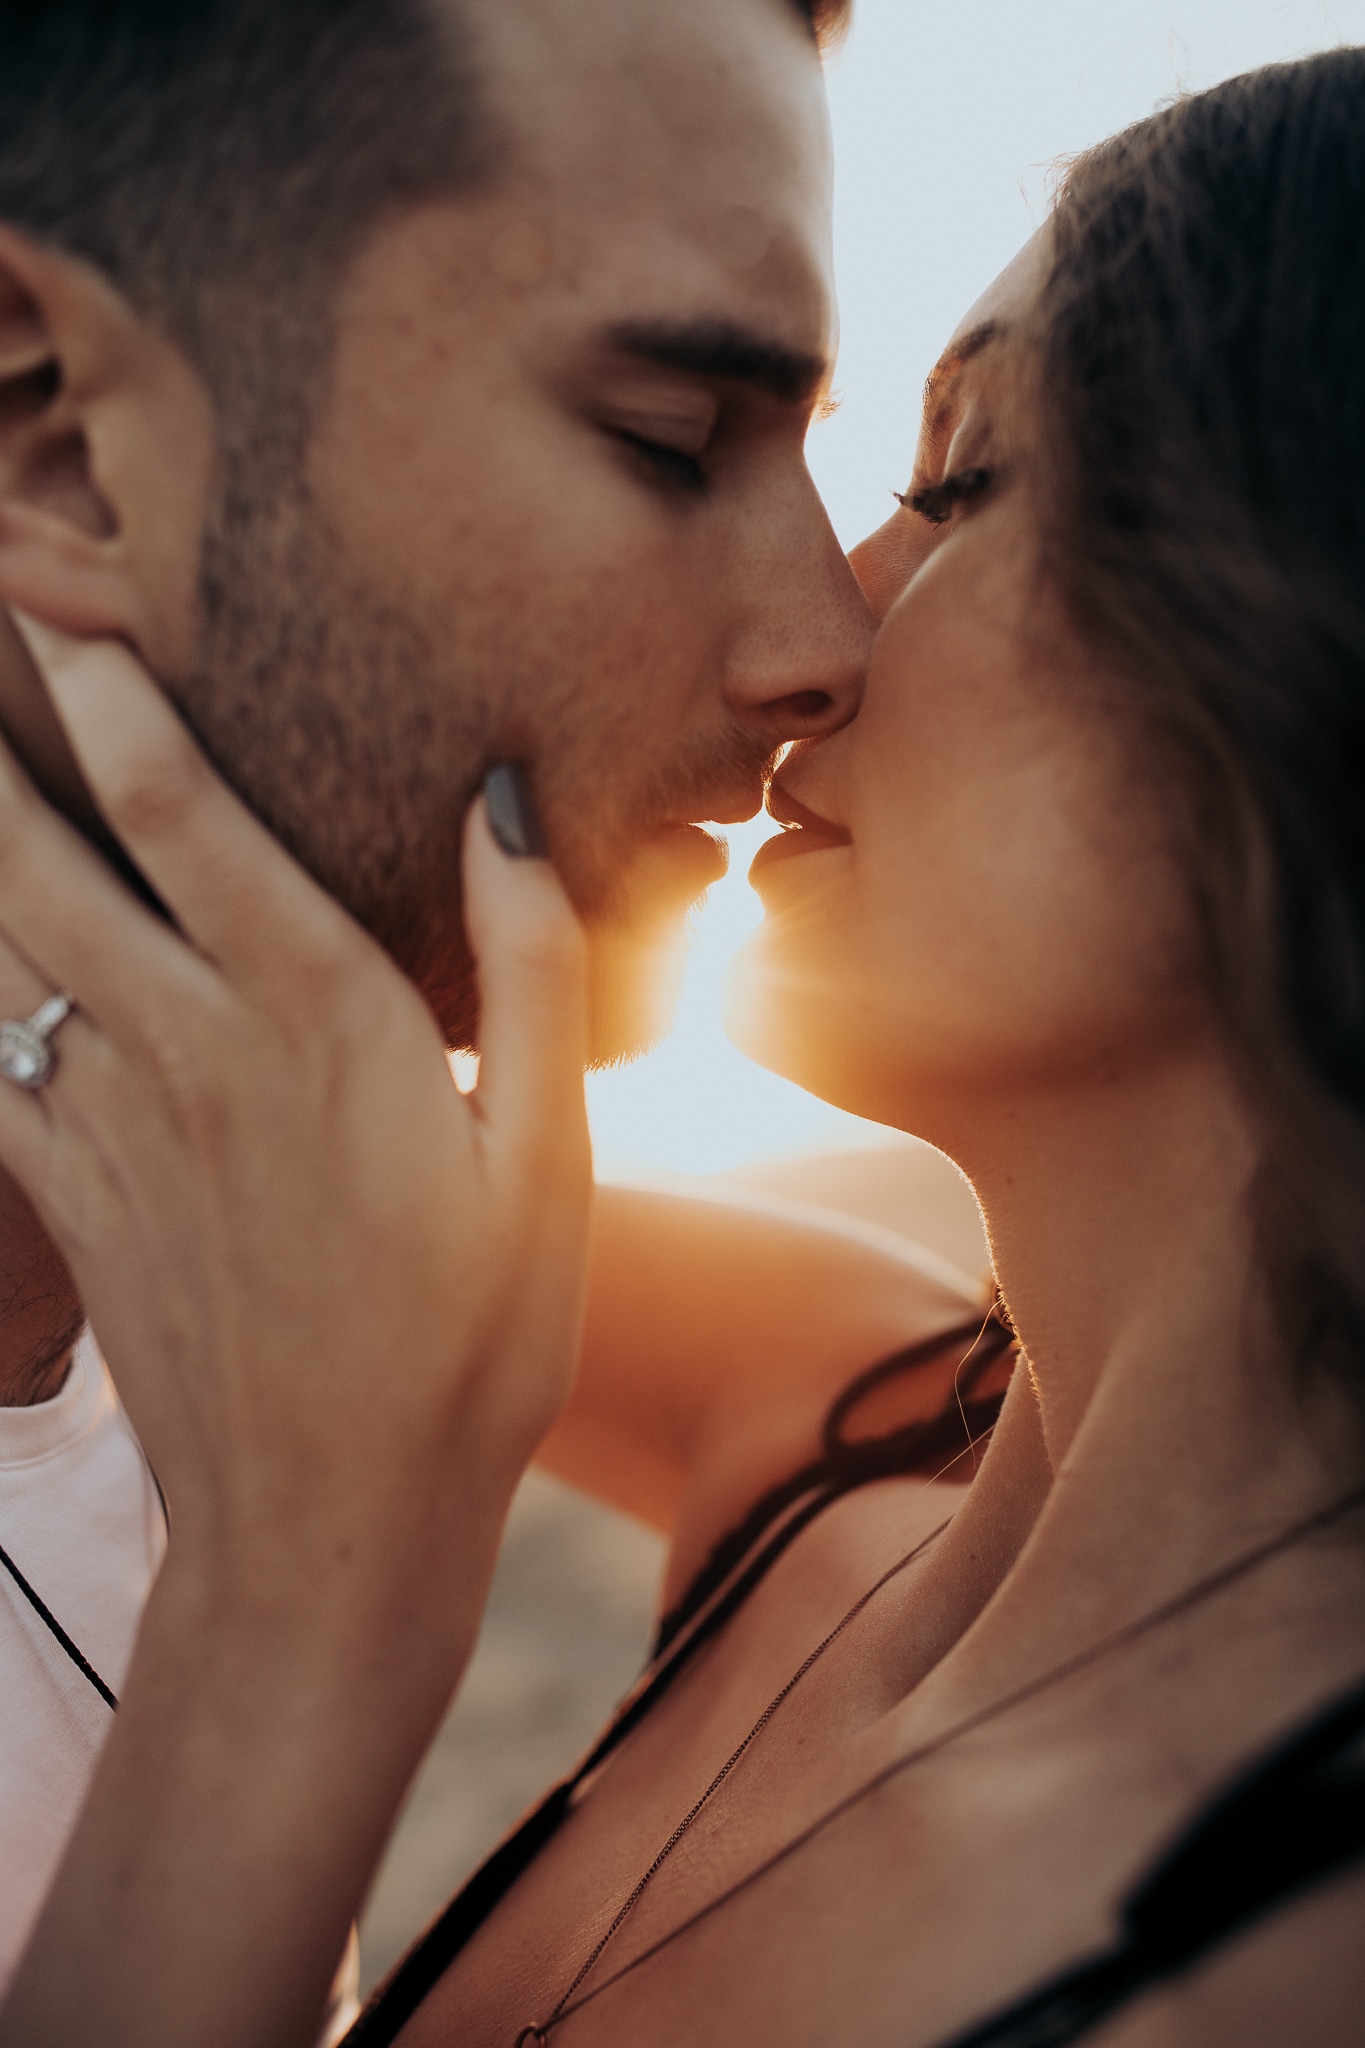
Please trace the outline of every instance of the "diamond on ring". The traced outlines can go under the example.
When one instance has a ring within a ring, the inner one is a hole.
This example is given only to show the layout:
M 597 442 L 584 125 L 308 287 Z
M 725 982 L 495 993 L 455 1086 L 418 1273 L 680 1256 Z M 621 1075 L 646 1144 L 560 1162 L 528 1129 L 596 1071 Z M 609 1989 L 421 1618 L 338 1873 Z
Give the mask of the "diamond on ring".
M 69 997 L 59 994 L 47 999 L 28 1019 L 0 1021 L 0 1075 L 26 1090 L 35 1091 L 43 1087 L 51 1077 L 57 1062 L 56 1050 L 50 1041 L 75 1006 Z

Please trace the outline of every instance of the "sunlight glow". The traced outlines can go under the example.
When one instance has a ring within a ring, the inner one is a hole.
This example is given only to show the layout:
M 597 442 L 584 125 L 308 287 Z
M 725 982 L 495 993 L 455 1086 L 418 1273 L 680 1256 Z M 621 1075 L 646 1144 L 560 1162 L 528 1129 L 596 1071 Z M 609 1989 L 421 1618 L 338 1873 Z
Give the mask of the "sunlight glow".
M 835 1109 L 758 1066 L 732 1046 L 720 1024 L 721 988 L 727 964 L 762 917 L 761 903 L 746 881 L 747 868 L 759 843 L 773 832 L 772 820 L 763 815 L 742 825 L 710 828 L 728 839 L 732 853 L 729 874 L 709 892 L 693 919 L 693 942 L 674 1026 L 656 1048 L 631 1064 L 588 1075 L 586 1091 L 597 1179 L 608 1181 L 668 1181 L 674 1177 L 724 1173 L 737 1166 L 792 1156 L 874 1149 L 905 1144 L 904 1136 Z M 470 1052 L 452 1052 L 447 1061 L 459 1092 L 469 1095 L 478 1084 L 479 1056 Z
M 472 1093 L 477 1084 L 479 1069 L 479 1057 L 477 1053 L 468 1051 L 458 1051 L 448 1054 L 448 1063 L 459 1093 L 466 1095 Z
M 773 830 L 771 819 L 761 816 L 742 825 L 710 828 L 728 839 L 731 851 L 730 873 L 709 892 L 693 921 L 693 942 L 675 1024 L 661 1044 L 632 1064 L 588 1075 L 586 1089 L 597 1179 L 608 1181 L 668 1180 L 677 1175 L 710 1175 L 768 1159 L 905 1144 L 903 1136 L 829 1106 L 757 1065 L 732 1046 L 720 1024 L 721 988 L 727 965 L 763 913 L 745 875 L 756 848 Z M 447 1059 L 458 1090 L 467 1095 L 478 1085 L 479 1057 L 473 1052 L 453 1052 Z
M 730 873 L 711 890 L 695 921 L 695 939 L 674 1029 L 656 1049 L 630 1066 L 590 1075 L 587 1088 L 597 1174 L 603 1181 L 718 1173 L 754 1160 L 829 1151 L 871 1148 L 903 1142 L 899 1135 L 835 1109 L 756 1065 L 729 1043 L 718 1021 L 721 985 L 727 963 L 762 916 L 761 904 L 746 880 L 747 867 L 759 843 L 772 834 L 772 821 L 763 816 L 742 825 L 721 828 L 731 847 Z

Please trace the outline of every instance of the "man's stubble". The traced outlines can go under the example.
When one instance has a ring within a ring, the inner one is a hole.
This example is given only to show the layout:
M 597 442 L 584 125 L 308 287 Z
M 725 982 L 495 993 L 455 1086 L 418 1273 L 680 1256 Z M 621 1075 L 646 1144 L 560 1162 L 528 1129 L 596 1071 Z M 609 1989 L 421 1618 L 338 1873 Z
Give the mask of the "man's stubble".
M 652 859 L 644 836 L 663 819 L 705 815 L 708 794 L 765 772 L 769 752 L 757 738 L 738 733 L 650 766 L 606 715 L 588 731 L 560 667 L 538 676 L 507 622 L 471 611 L 475 632 L 456 619 L 438 647 L 430 630 L 357 578 L 321 507 L 298 484 L 277 492 L 267 512 L 242 491 L 223 492 L 206 526 L 200 571 L 201 659 L 176 697 L 212 761 L 287 849 L 371 933 L 423 992 L 450 1046 L 477 1046 L 479 1000 L 461 914 L 460 853 L 465 814 L 489 767 L 510 752 L 527 761 L 544 802 L 557 869 L 591 934 L 593 1050 L 598 1064 L 630 1057 L 656 1038 L 669 1022 L 685 959 L 687 914 L 699 889 Z
M 466 1042 L 474 1020 L 472 987 L 459 912 L 459 850 L 462 821 L 489 748 L 486 709 L 475 690 L 440 686 L 435 656 L 415 621 L 383 603 L 351 574 L 324 517 L 300 485 L 281 494 L 267 513 L 224 495 L 206 525 L 200 568 L 201 659 L 181 694 L 184 711 L 214 763 L 290 853 L 371 932 L 428 996 L 451 1043 Z

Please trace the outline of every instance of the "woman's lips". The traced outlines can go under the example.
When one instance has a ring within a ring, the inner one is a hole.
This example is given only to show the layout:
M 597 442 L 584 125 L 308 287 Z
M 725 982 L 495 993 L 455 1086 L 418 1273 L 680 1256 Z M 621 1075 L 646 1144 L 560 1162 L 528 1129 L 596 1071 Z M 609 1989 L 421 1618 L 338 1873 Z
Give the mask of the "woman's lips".
M 784 829 L 760 846 L 749 868 L 750 879 L 778 862 L 804 854 L 850 845 L 852 836 L 847 830 L 811 810 L 775 778 L 769 789 L 766 805 L 768 812 Z
M 759 847 L 748 870 L 750 878 L 780 862 L 796 856 L 851 845 L 851 835 L 837 828 L 829 828 L 817 831 L 810 827 L 786 827 Z

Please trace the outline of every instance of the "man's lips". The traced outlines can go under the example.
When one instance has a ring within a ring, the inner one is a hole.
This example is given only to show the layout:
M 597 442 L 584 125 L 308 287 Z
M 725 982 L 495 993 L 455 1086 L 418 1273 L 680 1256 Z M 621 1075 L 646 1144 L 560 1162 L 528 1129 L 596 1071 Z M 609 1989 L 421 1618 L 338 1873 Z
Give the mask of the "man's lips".
M 647 890 L 661 888 L 666 898 L 693 901 L 726 875 L 729 862 L 729 846 L 723 837 L 696 823 L 673 820 L 654 826 L 635 842 L 627 863 L 631 872 Z
M 749 879 L 779 862 L 801 855 L 851 845 L 851 835 L 846 829 L 820 816 L 793 796 L 791 792 L 775 780 L 768 791 L 767 809 L 784 829 L 760 846 L 750 866 Z
M 675 851 L 685 860 L 709 872 L 711 880 L 719 880 L 727 872 L 729 859 L 728 842 L 699 823 L 672 821 L 656 829 L 650 836 L 652 842 Z

